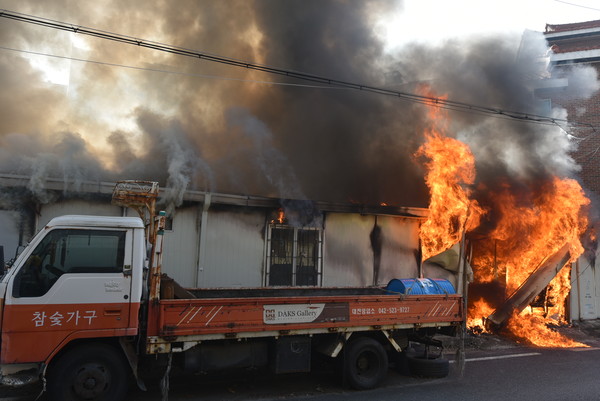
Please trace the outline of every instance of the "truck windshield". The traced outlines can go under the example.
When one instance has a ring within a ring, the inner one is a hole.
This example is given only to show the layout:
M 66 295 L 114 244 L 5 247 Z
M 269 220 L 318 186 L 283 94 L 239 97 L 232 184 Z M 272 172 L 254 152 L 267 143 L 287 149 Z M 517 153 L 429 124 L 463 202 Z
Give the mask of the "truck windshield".
M 35 297 L 44 295 L 58 279 L 62 275 L 66 273 L 115 273 L 123 270 L 126 231 L 108 230 L 94 230 L 56 229 L 48 233 L 37 246 L 17 274 L 13 292 L 14 297 Z

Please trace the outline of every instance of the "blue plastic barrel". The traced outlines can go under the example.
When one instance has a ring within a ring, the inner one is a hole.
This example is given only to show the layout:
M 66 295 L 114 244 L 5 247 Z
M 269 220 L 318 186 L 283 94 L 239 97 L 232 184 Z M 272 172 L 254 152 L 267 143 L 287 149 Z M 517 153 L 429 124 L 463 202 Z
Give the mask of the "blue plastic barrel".
M 451 282 L 444 279 L 433 279 L 425 278 L 421 279 L 417 278 L 413 278 L 409 279 L 393 279 L 387 284 L 386 291 L 393 294 L 417 295 L 432 294 L 455 294 L 456 292 Z

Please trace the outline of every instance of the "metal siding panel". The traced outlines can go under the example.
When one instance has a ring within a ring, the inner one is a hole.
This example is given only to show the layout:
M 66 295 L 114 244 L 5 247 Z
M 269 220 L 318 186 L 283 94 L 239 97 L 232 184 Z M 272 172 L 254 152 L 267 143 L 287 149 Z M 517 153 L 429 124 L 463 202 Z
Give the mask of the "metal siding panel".
M 328 213 L 325 220 L 323 262 L 323 287 L 358 286 L 372 285 L 373 275 L 373 254 L 370 241 L 370 234 L 373 229 L 375 221 L 374 216 L 362 216 L 357 214 L 335 213 Z
M 221 287 L 254 287 L 262 285 L 262 278 L 265 241 L 264 236 L 266 212 L 226 211 L 209 210 L 208 220 L 206 265 L 203 273 L 202 287 L 210 288 Z
M 419 244 L 418 231 L 419 233 L 419 221 L 411 219 L 383 216 L 378 216 L 377 223 L 381 229 L 382 239 L 382 244 L 380 268 L 378 278 L 378 285 L 384 285 L 394 278 L 415 278 L 418 274 L 418 269 L 416 255 Z M 447 278 L 445 277 L 435 277 L 438 278 Z
M 176 209 L 173 219 L 173 229 L 165 232 L 163 243 L 163 252 L 162 271 L 167 274 L 183 287 L 195 287 L 195 281 L 197 266 L 198 244 L 199 240 L 198 229 L 198 208 L 194 207 Z
M 110 216 L 122 216 L 122 211 L 121 207 L 112 205 L 103 200 L 104 201 L 66 200 L 59 203 L 54 203 L 42 205 L 36 229 L 36 232 L 47 224 L 52 218 L 64 215 L 87 215 Z
M 595 273 L 594 262 L 589 260 L 584 254 L 578 259 L 579 267 L 579 273 L 577 276 L 577 268 L 573 263 L 571 275 L 575 280 L 571 286 L 571 316 L 573 320 L 579 318 L 583 320 L 596 319 L 600 316 L 600 297 L 597 296 L 598 292 L 598 281 Z M 600 257 L 598 252 L 595 257 Z
M 4 262 L 8 261 L 16 255 L 16 251 L 18 247 L 19 237 L 19 230 L 20 218 L 19 213 L 14 211 L 0 210 L 0 226 L 3 228 L 0 232 L 0 245 L 4 247 Z

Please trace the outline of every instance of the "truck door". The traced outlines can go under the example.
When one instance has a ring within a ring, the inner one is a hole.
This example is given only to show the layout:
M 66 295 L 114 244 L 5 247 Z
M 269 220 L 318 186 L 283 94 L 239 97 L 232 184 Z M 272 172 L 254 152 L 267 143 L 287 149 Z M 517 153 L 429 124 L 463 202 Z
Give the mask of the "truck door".
M 78 338 L 103 337 L 135 334 L 130 327 L 137 325 L 137 312 L 131 323 L 131 274 L 133 239 L 133 229 L 101 229 L 56 228 L 47 232 L 31 252 L 9 282 L 5 300 L 5 312 L 3 317 L 1 363 L 19 363 L 44 361 L 60 343 Z

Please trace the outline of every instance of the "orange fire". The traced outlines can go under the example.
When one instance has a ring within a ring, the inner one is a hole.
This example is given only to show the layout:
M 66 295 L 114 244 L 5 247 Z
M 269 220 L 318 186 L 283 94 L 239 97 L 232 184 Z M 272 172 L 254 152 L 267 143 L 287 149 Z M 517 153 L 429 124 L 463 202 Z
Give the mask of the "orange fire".
M 536 181 L 525 193 L 518 196 L 508 182 L 496 189 L 484 209 L 472 196 L 472 187 L 475 181 L 475 159 L 468 146 L 455 139 L 445 136 L 445 116 L 440 109 L 432 106 L 430 116 L 432 127 L 425 132 L 426 143 L 418 150 L 417 155 L 425 157 L 426 182 L 430 190 L 429 218 L 421 227 L 420 236 L 424 260 L 441 252 L 460 242 L 464 235 L 470 238 L 473 246 L 472 266 L 476 285 L 483 286 L 483 290 L 470 301 L 468 326 L 485 330 L 483 320 L 489 315 L 530 277 L 538 265 L 547 257 L 553 255 L 566 244 L 569 244 L 571 261 L 576 260 L 584 251 L 579 239 L 588 226 L 584 210 L 589 201 L 577 181 L 566 178 L 553 177 L 541 186 Z M 565 301 L 570 289 L 570 263 L 567 263 L 542 294 L 523 312 L 513 314 L 505 326 L 514 336 L 539 346 L 583 346 L 566 339 L 548 328 L 547 324 L 560 324 L 565 322 Z M 469 236 L 479 225 L 484 215 L 495 223 L 494 228 L 485 234 L 485 238 Z M 493 190 L 479 186 L 477 190 L 489 192 Z
M 575 347 L 588 347 L 588 345 L 572 340 L 549 328 L 547 319 L 543 317 L 530 312 L 527 309 L 519 314 L 515 312 L 512 317 L 508 320 L 507 329 L 511 332 L 513 336 L 529 344 L 540 347 L 572 348 Z
M 477 331 L 485 332 L 485 318 L 495 311 L 493 307 L 483 299 L 480 298 L 476 300 L 471 302 L 468 309 L 467 327 L 468 327 Z
M 284 210 L 281 208 L 279 208 L 277 212 L 277 216 L 273 222 L 275 223 L 276 222 L 280 224 L 284 224 L 286 219 Z
M 483 211 L 476 201 L 470 199 L 470 187 L 475 181 L 475 159 L 467 145 L 453 138 L 445 136 L 446 116 L 443 110 L 431 104 L 429 118 L 431 126 L 425 133 L 426 142 L 417 151 L 416 156 L 423 156 L 428 160 L 424 163 L 427 170 L 425 178 L 426 183 L 430 190 L 430 201 L 428 218 L 422 225 L 420 229 L 420 236 L 423 261 L 446 250 L 460 241 L 461 237 L 465 232 L 477 226 Z

